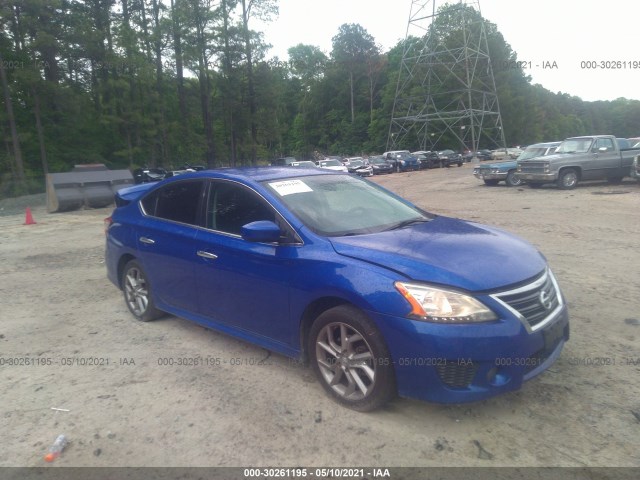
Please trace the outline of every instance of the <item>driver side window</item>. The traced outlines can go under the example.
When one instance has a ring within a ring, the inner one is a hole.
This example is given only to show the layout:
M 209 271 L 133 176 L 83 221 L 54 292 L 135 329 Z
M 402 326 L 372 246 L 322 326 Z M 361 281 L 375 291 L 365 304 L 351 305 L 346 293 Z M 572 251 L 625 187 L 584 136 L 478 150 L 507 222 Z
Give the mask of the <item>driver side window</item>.
M 213 182 L 207 204 L 206 227 L 213 230 L 236 235 L 240 235 L 242 226 L 255 221 L 264 220 L 275 221 L 275 214 L 272 208 L 261 198 L 251 190 L 238 184 L 229 182 Z

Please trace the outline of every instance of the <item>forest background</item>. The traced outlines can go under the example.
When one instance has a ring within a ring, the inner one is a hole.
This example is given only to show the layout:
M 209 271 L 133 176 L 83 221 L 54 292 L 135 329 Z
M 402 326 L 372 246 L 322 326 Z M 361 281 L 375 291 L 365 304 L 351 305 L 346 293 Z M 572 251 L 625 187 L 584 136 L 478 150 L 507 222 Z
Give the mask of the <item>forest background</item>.
M 0 5 L 0 83 L 2 103 L 0 110 L 0 198 L 44 191 L 44 174 L 68 171 L 76 164 L 101 163 L 112 169 L 152 166 L 179 168 L 184 164 L 213 167 L 268 164 L 271 159 L 291 155 L 305 160 L 320 155 L 356 155 L 381 153 L 386 147 L 404 42 L 384 51 L 360 24 L 343 24 L 333 37 L 331 53 L 326 54 L 316 46 L 299 44 L 289 49 L 287 61 L 268 57 L 269 41 L 253 26 L 278 17 L 278 0 L 1 0 Z M 561 140 L 569 136 L 596 133 L 628 137 L 640 136 L 640 100 L 586 101 L 566 93 L 554 93 L 535 83 L 517 63 L 518 57 L 493 23 L 485 22 L 487 37 L 507 146 L 526 145 L 535 142 Z M 448 13 L 444 40 L 452 44 L 459 40 L 464 16 L 454 11 Z M 467 147 L 445 136 L 437 149 L 449 148 L 460 151 Z M 314 29 L 312 19 L 300 19 Z

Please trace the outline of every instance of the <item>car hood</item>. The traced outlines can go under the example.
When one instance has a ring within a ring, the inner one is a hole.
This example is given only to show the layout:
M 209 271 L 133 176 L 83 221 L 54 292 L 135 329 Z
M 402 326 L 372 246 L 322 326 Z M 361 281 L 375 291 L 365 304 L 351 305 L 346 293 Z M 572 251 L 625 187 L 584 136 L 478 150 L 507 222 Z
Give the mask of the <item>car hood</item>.
M 395 230 L 374 234 L 331 238 L 334 249 L 339 254 L 382 266 L 396 271 L 413 280 L 445 285 L 472 291 L 493 290 L 530 279 L 544 270 L 547 262 L 534 247 L 520 238 L 495 228 L 479 224 L 446 217 L 436 217 L 431 221 Z
M 502 169 L 506 169 L 515 167 L 518 163 L 514 160 L 512 161 L 507 161 L 480 165 L 481 170 L 482 169 L 496 169 L 494 168 Z
M 543 156 L 537 156 L 522 160 L 518 160 L 518 163 L 536 162 L 545 161 L 551 161 L 559 159 L 565 158 L 569 155 L 585 155 L 582 153 L 569 154 L 567 153 L 554 153 L 554 154 Z

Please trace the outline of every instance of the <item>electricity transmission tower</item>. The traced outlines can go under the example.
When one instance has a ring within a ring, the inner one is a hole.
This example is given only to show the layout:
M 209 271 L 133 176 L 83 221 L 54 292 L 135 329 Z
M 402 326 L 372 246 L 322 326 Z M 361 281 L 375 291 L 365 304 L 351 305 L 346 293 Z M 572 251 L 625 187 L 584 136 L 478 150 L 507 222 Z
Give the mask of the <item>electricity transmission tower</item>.
M 492 66 L 488 47 L 486 25 L 481 15 L 479 1 L 461 0 L 436 9 L 436 0 L 412 0 L 387 143 L 387 150 L 401 149 L 440 150 L 447 148 L 477 150 L 481 148 L 505 148 L 504 134 Z

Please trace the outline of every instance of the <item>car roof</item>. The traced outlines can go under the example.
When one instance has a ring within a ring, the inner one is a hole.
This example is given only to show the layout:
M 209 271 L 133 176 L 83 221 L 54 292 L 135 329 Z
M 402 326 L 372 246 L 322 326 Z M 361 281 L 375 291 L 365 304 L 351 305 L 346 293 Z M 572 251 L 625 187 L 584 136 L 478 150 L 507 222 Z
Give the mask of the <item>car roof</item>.
M 525 148 L 529 148 L 532 147 L 539 148 L 546 148 L 555 146 L 559 146 L 561 144 L 560 140 L 555 142 L 548 142 L 533 144 Z
M 215 178 L 246 181 L 248 180 L 256 182 L 285 179 L 297 177 L 304 175 L 334 175 L 340 172 L 334 172 L 313 168 L 305 168 L 303 167 L 294 169 L 290 167 L 271 166 L 267 167 L 252 167 L 226 168 L 206 170 L 182 174 L 176 177 L 172 177 L 173 179 L 204 178 Z

